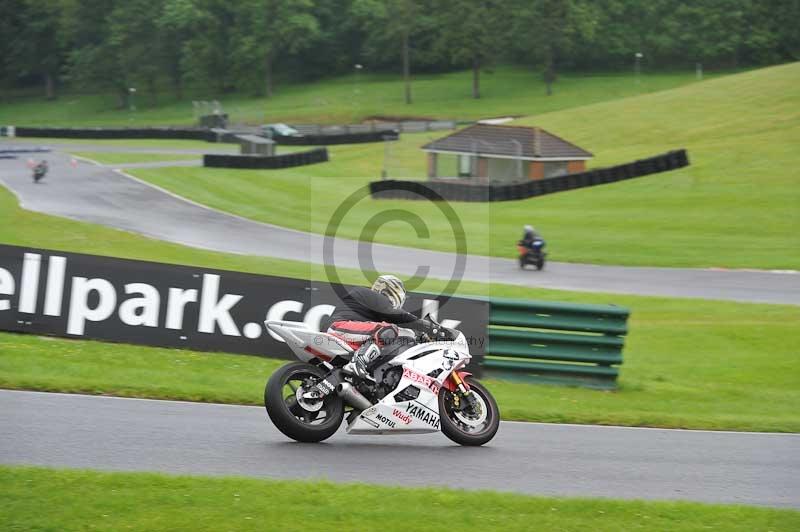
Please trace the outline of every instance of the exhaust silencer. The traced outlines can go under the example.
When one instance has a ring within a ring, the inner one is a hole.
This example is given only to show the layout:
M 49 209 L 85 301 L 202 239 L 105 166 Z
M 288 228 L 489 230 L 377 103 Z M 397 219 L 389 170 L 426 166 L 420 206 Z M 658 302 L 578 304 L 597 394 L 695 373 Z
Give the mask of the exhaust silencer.
M 337 395 L 343 398 L 344 401 L 349 405 L 361 411 L 371 407 L 372 405 L 359 391 L 350 384 L 346 382 L 342 382 L 337 386 L 336 391 Z

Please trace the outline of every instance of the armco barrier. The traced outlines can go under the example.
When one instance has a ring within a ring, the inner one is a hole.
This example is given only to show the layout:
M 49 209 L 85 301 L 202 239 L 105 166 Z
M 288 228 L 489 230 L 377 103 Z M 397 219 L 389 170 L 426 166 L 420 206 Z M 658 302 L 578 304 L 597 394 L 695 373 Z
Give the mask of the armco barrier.
M 488 329 L 489 343 L 482 367 L 485 376 L 542 383 L 576 385 L 607 389 L 614 388 L 622 360 L 622 350 L 627 329 L 628 310 L 614 305 L 586 305 L 491 298 Z
M 371 196 L 376 199 L 426 199 L 433 191 L 435 198 L 451 201 L 507 201 L 524 199 L 569 190 L 611 183 L 684 167 L 689 164 L 688 156 L 685 150 L 679 150 L 617 166 L 590 170 L 586 172 L 504 185 L 494 185 L 471 183 L 458 179 L 427 181 L 410 181 L 386 180 L 370 182 Z M 463 187 L 469 187 L 471 192 L 464 194 Z
M 213 142 L 217 141 L 217 135 L 208 129 L 174 128 L 85 128 L 29 127 L 15 127 L 16 137 L 70 138 L 87 139 L 166 139 L 199 140 Z
M 397 140 L 400 134 L 394 130 L 380 130 L 367 132 L 353 133 L 312 135 L 294 136 L 281 136 L 277 135 L 272 137 L 278 144 L 289 145 L 315 145 L 320 146 L 344 144 L 351 144 L 375 142 L 379 142 L 387 140 Z
M 271 156 L 214 154 L 206 154 L 203 158 L 204 167 L 227 168 L 256 169 L 271 169 L 293 167 L 320 163 L 329 161 L 327 148 L 316 148 L 308 151 Z

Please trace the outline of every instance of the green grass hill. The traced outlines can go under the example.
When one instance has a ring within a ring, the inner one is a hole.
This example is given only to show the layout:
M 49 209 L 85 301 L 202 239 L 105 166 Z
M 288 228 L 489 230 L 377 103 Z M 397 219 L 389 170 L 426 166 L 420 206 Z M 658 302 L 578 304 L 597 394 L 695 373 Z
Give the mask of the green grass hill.
M 468 233 L 470 253 L 513 256 L 514 242 L 523 224 L 534 223 L 549 241 L 552 259 L 562 261 L 655 266 L 756 268 L 800 268 L 800 76 L 800 62 L 710 80 L 660 92 L 571 108 L 519 120 L 520 124 L 539 125 L 592 151 L 596 156 L 591 166 L 607 166 L 677 148 L 688 148 L 692 165 L 688 168 L 620 183 L 521 201 L 486 204 L 453 204 Z M 330 163 L 286 170 L 254 171 L 189 168 L 137 169 L 135 175 L 200 202 L 258 220 L 323 233 L 335 208 L 352 192 L 378 177 L 384 164 L 384 145 L 332 146 Z M 405 223 L 388 223 L 377 232 L 377 241 L 434 249 L 453 250 L 453 238 L 448 224 L 434 205 L 413 202 L 364 200 L 339 226 L 339 235 L 359 239 L 365 220 L 390 207 L 408 210 L 425 219 L 431 227 L 430 238 L 418 239 Z M 422 177 L 425 165 L 423 153 L 417 148 L 440 133 L 408 135 L 391 147 L 386 164 L 391 177 Z M 518 114 L 531 115 L 531 108 L 518 107 Z

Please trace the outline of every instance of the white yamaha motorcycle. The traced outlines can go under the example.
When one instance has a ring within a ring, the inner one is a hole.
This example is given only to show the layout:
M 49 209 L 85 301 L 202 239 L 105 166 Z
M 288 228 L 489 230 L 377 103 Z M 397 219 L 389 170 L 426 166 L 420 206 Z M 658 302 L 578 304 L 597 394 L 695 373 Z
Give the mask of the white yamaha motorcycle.
M 435 340 L 425 334 L 401 328 L 399 354 L 386 361 L 373 372 L 374 382 L 362 379 L 341 370 L 355 353 L 348 343 L 335 336 L 310 329 L 304 323 L 287 321 L 266 321 L 267 328 L 283 338 L 301 362 L 289 363 L 276 371 L 267 382 L 265 390 L 265 406 L 271 420 L 282 433 L 295 440 L 303 442 L 318 442 L 330 437 L 339 429 L 343 419 L 347 414 L 347 432 L 351 434 L 389 434 L 441 432 L 460 445 L 482 446 L 493 438 L 499 427 L 499 410 L 490 392 L 467 372 L 460 371 L 471 359 L 467 342 L 462 332 L 443 327 L 427 316 L 435 327 Z

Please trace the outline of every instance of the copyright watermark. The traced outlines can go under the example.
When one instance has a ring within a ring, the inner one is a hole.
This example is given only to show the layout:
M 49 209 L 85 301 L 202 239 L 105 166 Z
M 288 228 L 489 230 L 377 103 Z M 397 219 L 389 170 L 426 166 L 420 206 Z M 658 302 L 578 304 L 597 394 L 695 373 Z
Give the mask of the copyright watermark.
M 326 278 L 340 299 L 346 294 L 339 268 L 356 269 L 363 275 L 365 283 L 371 283 L 378 274 L 395 274 L 402 278 L 409 292 L 416 290 L 429 278 L 446 282 L 442 290 L 428 292 L 443 305 L 457 291 L 464 277 L 467 265 L 468 251 L 467 233 L 461 219 L 454 208 L 441 195 L 421 181 L 412 191 L 402 187 L 405 197 L 416 196 L 405 200 L 373 199 L 369 185 L 361 183 L 337 205 L 325 227 L 323 249 L 323 259 Z M 401 226 L 404 232 L 418 240 L 429 240 L 433 238 L 448 238 L 452 243 L 445 246 L 428 245 L 428 247 L 454 247 L 454 251 L 448 252 L 433 251 L 413 246 L 411 238 L 401 238 L 398 243 L 390 243 L 386 237 L 377 242 L 378 233 L 390 226 L 397 232 Z M 381 190 L 391 190 L 392 184 L 388 183 Z M 408 207 L 402 204 L 407 201 Z

